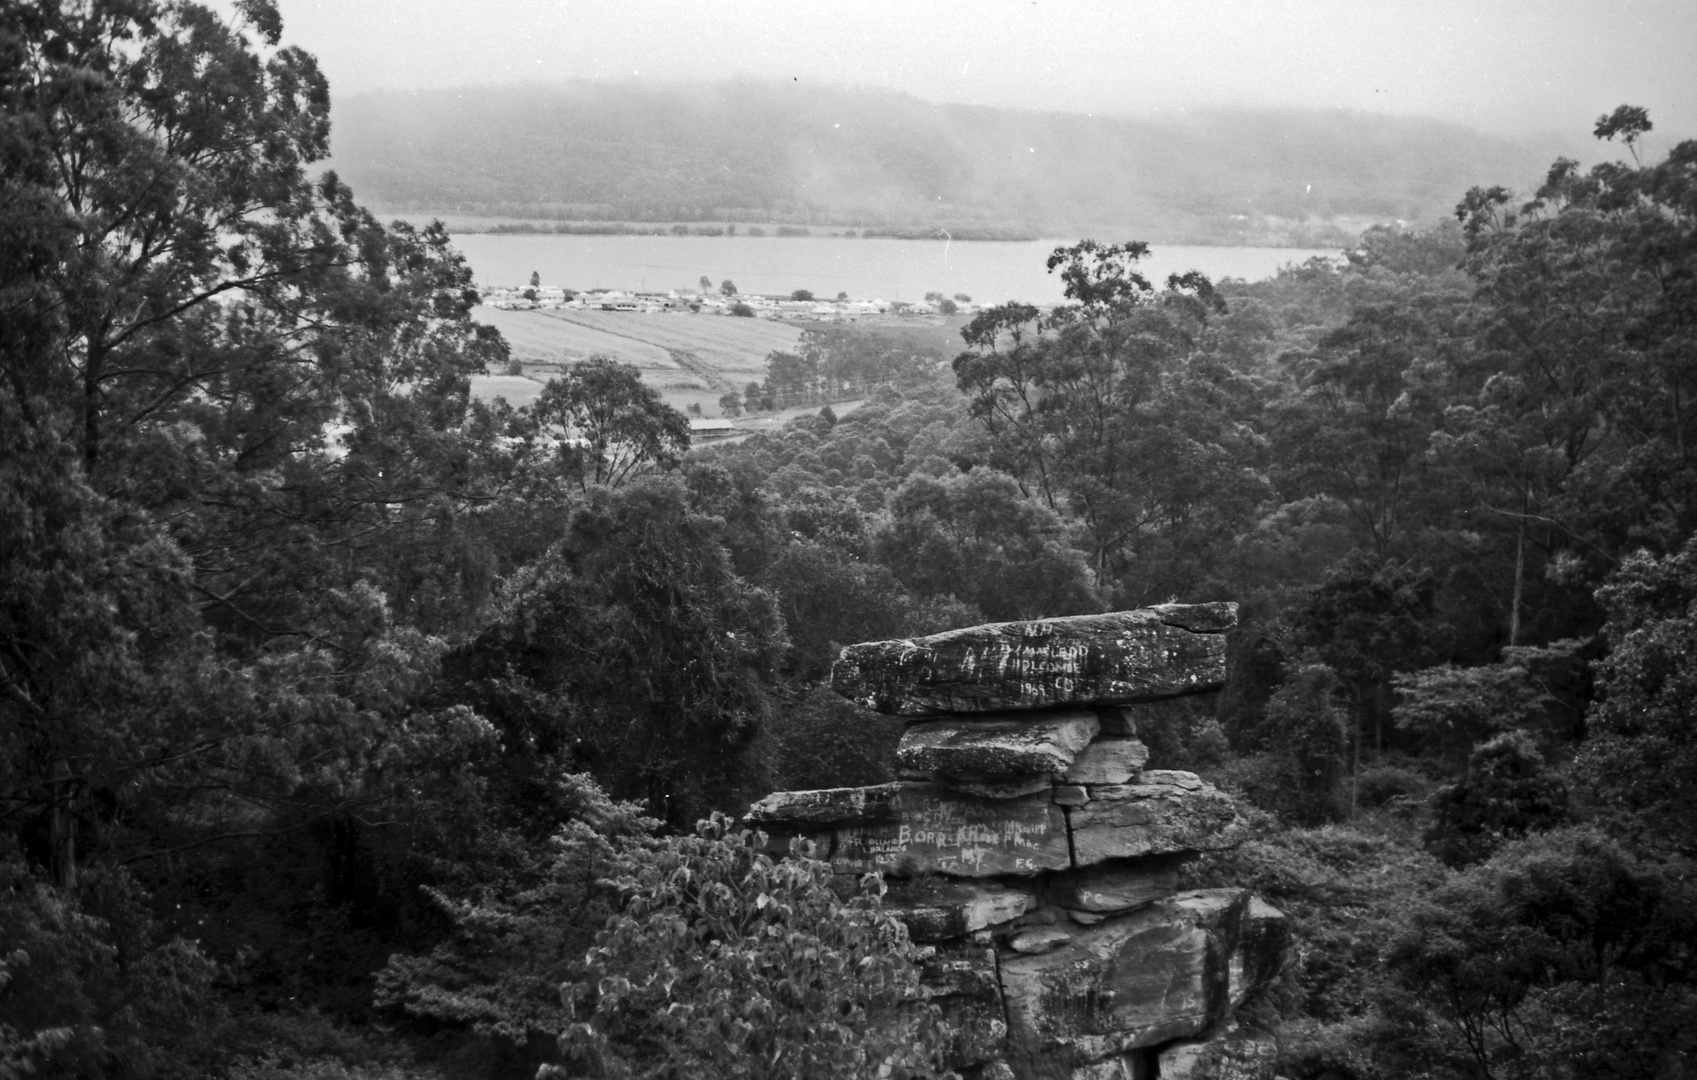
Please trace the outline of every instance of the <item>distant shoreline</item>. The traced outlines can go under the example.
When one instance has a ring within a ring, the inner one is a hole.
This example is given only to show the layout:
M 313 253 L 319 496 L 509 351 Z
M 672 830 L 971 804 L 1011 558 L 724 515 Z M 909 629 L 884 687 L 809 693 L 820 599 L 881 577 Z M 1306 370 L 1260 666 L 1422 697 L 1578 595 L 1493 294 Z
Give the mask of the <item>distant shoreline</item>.
M 1277 228 L 1250 228 L 1227 234 L 1211 230 L 1143 228 L 1127 225 L 1092 223 L 1065 229 L 1008 224 L 996 225 L 805 225 L 734 221 L 653 222 L 632 220 L 541 220 L 445 211 L 375 209 L 380 219 L 401 219 L 420 226 L 437 219 L 456 235 L 548 236 L 639 236 L 672 238 L 902 240 L 977 243 L 1071 242 L 1086 237 L 1115 241 L 1138 239 L 1152 244 L 1209 247 L 1251 247 L 1303 249 L 1353 246 L 1362 230 L 1375 222 L 1369 219 L 1285 224 Z
M 801 226 L 784 224 L 565 221 L 551 223 L 501 222 L 482 229 L 460 228 L 452 231 L 510 235 L 636 235 L 686 238 L 699 237 L 889 239 L 914 240 L 941 240 L 963 242 L 1028 242 L 1044 239 L 1040 232 L 1027 229 L 990 226 Z

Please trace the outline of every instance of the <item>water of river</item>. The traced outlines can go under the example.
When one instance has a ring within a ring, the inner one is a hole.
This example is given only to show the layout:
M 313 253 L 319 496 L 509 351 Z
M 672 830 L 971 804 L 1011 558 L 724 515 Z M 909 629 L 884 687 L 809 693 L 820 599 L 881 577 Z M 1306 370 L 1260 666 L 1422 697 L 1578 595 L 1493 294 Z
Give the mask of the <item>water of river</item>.
M 715 237 L 464 234 L 454 237 L 482 287 L 525 285 L 534 270 L 544 283 L 575 289 L 696 290 L 703 275 L 716 285 L 728 278 L 743 292 L 777 294 L 805 288 L 824 298 L 843 292 L 857 298 L 918 301 L 928 292 L 964 293 L 985 304 L 1016 300 L 1046 305 L 1062 299 L 1060 280 L 1046 271 L 1045 260 L 1055 246 L 1072 241 L 967 242 L 819 237 Z M 1158 286 L 1169 273 L 1199 270 L 1215 280 L 1229 276 L 1252 280 L 1272 276 L 1283 264 L 1303 262 L 1313 256 L 1338 256 L 1337 250 L 1163 245 L 1155 247 L 1141 269 Z

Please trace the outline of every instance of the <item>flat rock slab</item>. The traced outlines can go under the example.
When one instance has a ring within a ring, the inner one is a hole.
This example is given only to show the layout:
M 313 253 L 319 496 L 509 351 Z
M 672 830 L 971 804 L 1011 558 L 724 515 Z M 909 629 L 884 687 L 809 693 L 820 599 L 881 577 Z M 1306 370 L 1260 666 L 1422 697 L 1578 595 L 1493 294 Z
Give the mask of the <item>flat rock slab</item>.
M 974 780 L 1066 772 L 1099 732 L 1097 716 L 1086 710 L 1065 710 L 1038 714 L 995 715 L 982 718 L 923 721 L 907 725 L 897 748 L 897 762 L 900 769 L 933 772 Z
M 1150 756 L 1147 746 L 1135 737 L 1100 737 L 1086 746 L 1075 758 L 1062 777 L 1067 784 L 1101 785 L 1115 785 L 1126 784 L 1136 777 Z
M 1084 867 L 1114 859 L 1192 851 L 1221 850 L 1236 846 L 1243 838 L 1244 825 L 1231 798 L 1187 772 L 1152 771 L 1143 773 L 1138 784 L 1089 787 L 1090 801 L 1069 810 L 1076 866 Z
M 987 799 L 966 795 L 939 784 L 908 783 L 894 802 L 894 812 L 884 819 L 843 823 L 835 827 L 830 860 L 837 873 L 863 873 L 877 870 L 891 876 L 908 877 L 930 874 L 972 878 L 1023 875 L 1070 867 L 1070 845 L 1064 813 L 1045 792 L 1014 799 Z
M 964 937 L 971 933 L 1010 922 L 1027 912 L 1035 903 L 1034 897 L 1025 890 L 993 882 L 965 881 L 942 878 L 924 878 L 913 880 L 891 879 L 884 900 L 884 907 L 907 925 L 910 935 L 917 942 L 935 942 Z
M 1158 857 L 1101 864 L 1059 874 L 1047 880 L 1044 893 L 1046 899 L 1070 911 L 1117 914 L 1143 907 L 1173 894 L 1176 890 L 1181 859 L 1177 857 Z
M 913 717 L 988 713 L 1069 706 L 1111 705 L 1210 691 L 1223 686 L 1225 675 L 1225 631 L 1236 624 L 1235 603 L 1170 605 L 1097 615 L 984 625 L 921 638 L 856 644 L 844 649 L 831 674 L 835 691 L 877 712 Z
M 938 782 L 902 781 L 871 787 L 773 793 L 753 805 L 746 818 L 751 824 L 781 834 L 796 834 L 820 840 L 837 874 L 879 871 L 898 878 L 932 874 L 971 878 L 1027 875 L 1070 867 L 1070 844 L 1064 812 L 1052 802 L 1048 789 L 1020 798 L 989 799 L 965 794 Z
M 1131 1050 L 1203 1033 L 1229 1011 L 1228 969 L 1249 897 L 1246 891 L 1225 889 L 1183 894 L 1092 927 L 1074 927 L 1069 941 L 1046 953 L 1029 956 L 1007 951 L 1000 956 L 1000 976 L 1008 1018 L 1010 1058 L 1032 1075 L 1055 1075 L 1055 1071 L 1107 1060 Z

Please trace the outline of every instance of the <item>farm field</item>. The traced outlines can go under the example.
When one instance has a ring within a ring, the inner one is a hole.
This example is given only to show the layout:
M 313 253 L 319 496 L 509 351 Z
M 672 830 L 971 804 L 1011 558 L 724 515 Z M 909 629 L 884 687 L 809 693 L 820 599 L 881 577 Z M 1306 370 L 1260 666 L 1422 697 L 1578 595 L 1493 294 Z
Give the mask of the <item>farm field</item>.
M 550 313 L 541 311 L 514 311 L 484 306 L 475 310 L 476 321 L 497 327 L 507 341 L 515 357 L 529 365 L 533 363 L 555 365 L 580 361 L 597 354 L 607 355 L 646 370 L 675 371 L 677 367 L 664 348 L 624 335 L 608 333 L 596 328 L 571 321 L 547 318 Z
M 667 402 L 681 409 L 698 403 L 708 415 L 717 415 L 718 396 L 764 378 L 766 356 L 772 351 L 796 348 L 802 329 L 794 324 L 708 315 L 556 310 L 514 311 L 479 306 L 474 318 L 500 329 L 527 375 L 544 381 L 570 364 L 601 354 L 637 367 L 645 380 L 661 391 Z
M 644 380 L 659 390 L 666 403 L 683 411 L 696 404 L 707 417 L 720 416 L 718 397 L 764 379 L 766 355 L 774 351 L 795 349 L 808 324 L 708 315 L 673 313 L 634 313 L 568 309 L 516 311 L 479 306 L 473 318 L 501 330 L 523 370 L 523 376 L 481 376 L 473 380 L 473 393 L 482 398 L 505 397 L 516 406 L 530 401 L 540 389 L 540 385 L 568 365 L 600 354 L 638 368 Z M 889 323 L 867 320 L 869 326 L 897 325 L 918 341 L 934 345 L 946 355 L 959 347 L 958 329 L 965 319 L 904 318 Z

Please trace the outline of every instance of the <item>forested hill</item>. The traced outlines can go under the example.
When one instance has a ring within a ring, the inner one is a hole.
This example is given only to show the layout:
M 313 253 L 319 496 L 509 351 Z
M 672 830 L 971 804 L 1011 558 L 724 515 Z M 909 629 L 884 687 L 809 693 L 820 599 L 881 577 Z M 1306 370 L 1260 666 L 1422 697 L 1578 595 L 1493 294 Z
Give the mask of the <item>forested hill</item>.
M 929 103 L 901 93 L 738 80 L 710 85 L 589 82 L 355 95 L 334 104 L 333 152 L 342 175 L 363 198 L 388 210 L 663 221 L 728 219 L 847 225 L 985 224 L 1041 231 L 1113 226 L 1166 242 L 1346 243 L 1372 221 L 1430 222 L 1450 212 L 1459 193 L 1478 183 L 1532 186 L 1562 146 L 1520 144 L 1439 121 L 1337 111 L 1216 110 L 1155 119 L 1034 112 Z

